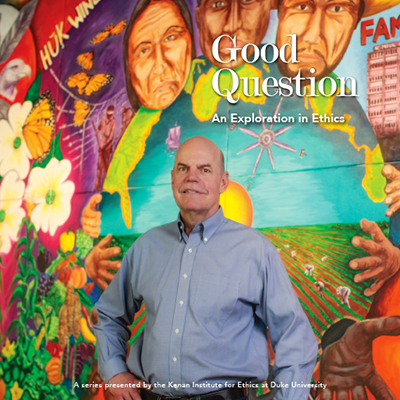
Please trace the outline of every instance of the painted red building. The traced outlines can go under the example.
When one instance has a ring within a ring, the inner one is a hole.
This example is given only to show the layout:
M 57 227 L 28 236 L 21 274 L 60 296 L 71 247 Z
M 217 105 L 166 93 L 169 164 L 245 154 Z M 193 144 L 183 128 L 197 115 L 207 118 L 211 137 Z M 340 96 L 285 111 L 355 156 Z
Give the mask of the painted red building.
M 398 79 L 400 76 L 400 41 L 391 43 L 375 46 L 373 52 L 368 53 L 368 80 L 367 95 L 368 105 L 367 109 L 368 117 L 373 127 L 378 138 L 383 138 L 392 136 L 400 131 L 400 112 L 399 99 L 400 101 L 399 91 L 400 87 Z

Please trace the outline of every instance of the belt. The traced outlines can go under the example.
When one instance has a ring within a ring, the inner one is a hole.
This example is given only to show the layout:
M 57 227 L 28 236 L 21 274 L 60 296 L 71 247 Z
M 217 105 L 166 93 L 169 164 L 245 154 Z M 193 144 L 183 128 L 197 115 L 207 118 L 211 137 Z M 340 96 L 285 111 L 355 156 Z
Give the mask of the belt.
M 181 400 L 196 400 L 200 399 L 209 400 L 237 400 L 245 396 L 246 396 L 245 390 L 242 388 L 236 387 L 232 388 L 211 392 L 200 395 L 185 396 L 179 397 L 172 397 L 159 395 L 152 392 L 148 390 L 143 389 L 140 393 L 142 400 L 160 400 L 158 399 L 167 400 L 174 400 L 172 399 Z

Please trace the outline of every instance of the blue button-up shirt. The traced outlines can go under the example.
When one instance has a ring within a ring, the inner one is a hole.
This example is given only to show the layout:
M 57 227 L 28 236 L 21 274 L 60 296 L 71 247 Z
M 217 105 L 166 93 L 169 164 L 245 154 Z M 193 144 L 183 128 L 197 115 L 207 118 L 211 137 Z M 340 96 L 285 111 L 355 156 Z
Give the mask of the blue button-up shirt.
M 266 329 L 268 325 L 272 344 L 276 354 L 274 369 L 274 380 L 289 385 L 279 390 L 276 399 L 293 400 L 306 399 L 309 389 L 291 388 L 291 382 L 309 383 L 316 362 L 317 346 L 315 336 L 295 294 L 285 268 L 276 249 L 262 233 L 225 218 L 221 208 L 218 212 L 195 227 L 188 237 L 185 233 L 181 221 L 157 227 L 140 236 L 125 255 L 121 268 L 96 305 L 99 317 L 95 332 L 97 338 L 100 372 L 106 382 L 118 373 L 130 370 L 135 376 L 152 384 L 154 392 L 169 396 L 179 396 L 205 393 L 239 381 L 262 382 L 268 377 L 269 368 Z M 145 302 L 147 313 L 145 328 L 133 345 L 126 361 L 127 344 L 130 334 L 129 328 L 143 300 Z

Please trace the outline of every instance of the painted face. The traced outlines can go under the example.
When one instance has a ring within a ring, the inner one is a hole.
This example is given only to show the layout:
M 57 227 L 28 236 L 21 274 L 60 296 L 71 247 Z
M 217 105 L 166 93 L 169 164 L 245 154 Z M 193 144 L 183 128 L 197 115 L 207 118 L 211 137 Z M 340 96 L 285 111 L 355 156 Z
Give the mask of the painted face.
M 189 213 L 194 213 L 200 216 L 202 221 L 213 215 L 218 210 L 219 204 L 220 194 L 224 192 L 229 182 L 229 176 L 227 172 L 222 172 L 220 151 L 214 143 L 207 139 L 199 137 L 190 139 L 181 145 L 176 155 L 174 168 L 171 174 L 171 180 L 174 198 L 182 214 Z
M 277 44 L 279 48 L 283 45 L 291 42 L 291 38 L 285 35 L 297 34 L 297 58 L 300 63 L 286 64 L 279 60 L 278 65 L 281 72 L 284 76 L 292 77 L 296 76 L 300 68 L 304 77 L 315 76 L 317 81 L 333 72 L 345 53 L 357 24 L 360 0 L 282 0 L 279 9 L 279 22 L 277 36 Z M 286 58 L 288 61 L 291 57 L 289 46 L 286 46 Z M 309 68 L 315 68 L 316 72 L 312 75 Z
M 191 36 L 177 6 L 171 0 L 156 0 L 151 2 L 135 22 L 129 39 L 128 58 L 130 75 L 133 87 L 141 103 L 148 109 L 165 109 L 175 100 L 183 88 L 189 74 L 191 61 Z
M 252 43 L 259 46 L 267 31 L 270 13 L 271 0 L 202 0 L 200 5 L 196 10 L 196 19 L 199 30 L 199 35 L 201 48 L 204 55 L 210 62 L 219 68 L 229 68 L 234 69 L 240 67 L 244 62 L 239 50 L 237 53 L 237 62 L 221 63 L 215 60 L 212 54 L 212 46 L 215 39 L 224 34 L 226 34 L 232 37 L 236 36 L 236 48 L 242 48 L 248 43 Z M 221 60 L 225 62 L 231 58 L 229 49 L 234 47 L 232 41 L 228 38 L 222 38 L 219 44 L 219 52 Z M 249 50 L 248 56 L 249 60 L 253 52 Z

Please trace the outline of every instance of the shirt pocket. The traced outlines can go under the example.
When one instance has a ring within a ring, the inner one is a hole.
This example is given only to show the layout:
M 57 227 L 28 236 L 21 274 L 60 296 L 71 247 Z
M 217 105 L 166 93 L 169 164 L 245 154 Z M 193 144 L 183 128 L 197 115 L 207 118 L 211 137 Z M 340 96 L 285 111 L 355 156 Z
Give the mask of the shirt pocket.
M 209 330 L 217 333 L 221 332 L 226 322 L 234 309 L 238 299 L 239 289 L 239 284 L 225 277 L 203 274 L 200 278 L 199 283 L 194 302 L 194 309 L 195 317 Z

